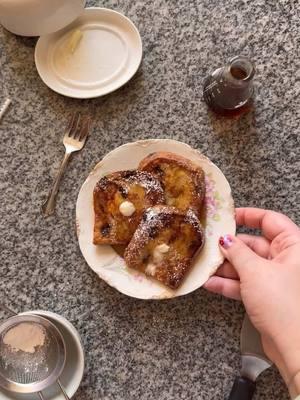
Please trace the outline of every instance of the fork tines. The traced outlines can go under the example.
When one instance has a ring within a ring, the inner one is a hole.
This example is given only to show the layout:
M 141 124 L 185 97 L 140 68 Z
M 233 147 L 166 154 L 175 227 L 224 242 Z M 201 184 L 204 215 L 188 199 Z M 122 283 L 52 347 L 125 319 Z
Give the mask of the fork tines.
M 80 113 L 78 112 L 74 112 L 70 120 L 69 124 L 66 130 L 65 136 L 67 136 L 76 140 L 83 141 L 85 141 L 88 135 L 91 123 L 91 118 L 87 116 L 82 117 Z
M 81 121 L 81 131 L 80 129 L 78 140 L 83 141 L 85 141 L 88 135 L 90 128 L 91 122 L 91 118 L 86 116 L 81 119 L 84 121 Z

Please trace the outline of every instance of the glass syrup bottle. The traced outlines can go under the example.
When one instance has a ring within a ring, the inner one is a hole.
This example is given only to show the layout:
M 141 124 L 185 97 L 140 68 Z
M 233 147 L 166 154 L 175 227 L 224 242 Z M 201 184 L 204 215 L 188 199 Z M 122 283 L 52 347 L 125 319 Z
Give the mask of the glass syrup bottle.
M 242 56 L 236 56 L 229 61 L 224 67 L 216 69 L 213 73 L 206 78 L 204 82 L 203 97 L 208 106 L 217 113 L 226 116 L 234 116 L 249 111 L 252 102 L 253 88 L 253 79 L 255 72 L 254 64 L 247 58 Z

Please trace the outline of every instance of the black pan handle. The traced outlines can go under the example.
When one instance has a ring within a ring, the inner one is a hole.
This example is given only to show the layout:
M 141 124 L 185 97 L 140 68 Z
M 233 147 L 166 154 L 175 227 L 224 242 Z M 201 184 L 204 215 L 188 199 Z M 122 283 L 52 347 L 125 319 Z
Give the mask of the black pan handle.
M 256 386 L 255 382 L 252 381 L 247 378 L 243 377 L 237 377 L 235 380 L 230 394 L 228 400 L 251 400 L 254 394 Z

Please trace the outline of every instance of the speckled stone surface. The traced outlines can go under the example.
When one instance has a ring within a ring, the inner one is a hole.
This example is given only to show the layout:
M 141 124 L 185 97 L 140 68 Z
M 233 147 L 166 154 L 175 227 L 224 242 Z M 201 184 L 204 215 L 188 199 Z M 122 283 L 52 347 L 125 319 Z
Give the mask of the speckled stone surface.
M 143 63 L 137 74 L 125 87 L 103 98 L 85 101 L 64 98 L 48 89 L 39 78 L 34 65 L 35 39 L 17 37 L 1 29 L 0 59 L 7 89 L 14 103 L 0 125 L 1 164 L 0 169 L 0 283 L 1 299 L 16 310 L 41 309 L 51 310 L 64 316 L 74 323 L 82 338 L 86 353 L 86 369 L 83 382 L 74 400 L 192 400 L 220 400 L 226 398 L 239 367 L 239 334 L 243 313 L 241 304 L 199 290 L 188 296 L 170 301 L 154 302 L 137 301 L 123 296 L 100 280 L 88 267 L 79 251 L 75 231 L 75 204 L 78 192 L 88 173 L 104 154 L 121 144 L 143 138 L 175 138 L 200 149 L 222 169 L 231 184 L 236 205 L 250 205 L 280 210 L 300 224 L 300 147 L 300 79 L 299 50 L 300 24 L 298 0 L 227 0 L 187 0 L 182 2 L 155 0 L 93 1 L 87 4 L 108 7 L 122 12 L 132 19 L 140 30 L 144 46 Z M 202 80 L 208 72 L 236 54 L 250 55 L 257 65 L 255 110 L 235 121 L 217 117 L 207 110 L 201 99 Z M 40 208 L 63 155 L 62 130 L 70 113 L 75 110 L 91 113 L 94 119 L 94 129 L 84 150 L 72 159 L 61 185 L 56 215 L 48 219 L 41 217 Z M 284 384 L 275 369 L 270 369 L 260 377 L 255 400 L 289 399 Z

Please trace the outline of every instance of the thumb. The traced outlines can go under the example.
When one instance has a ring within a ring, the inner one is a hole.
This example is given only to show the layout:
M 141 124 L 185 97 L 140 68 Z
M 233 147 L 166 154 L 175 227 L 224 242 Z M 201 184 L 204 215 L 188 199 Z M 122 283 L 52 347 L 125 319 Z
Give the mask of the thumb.
M 262 267 L 266 260 L 259 256 L 251 249 L 239 238 L 231 235 L 226 235 L 220 238 L 219 242 L 221 250 L 226 259 L 231 263 L 236 270 L 240 277 L 244 274 L 251 273 L 258 267 Z

